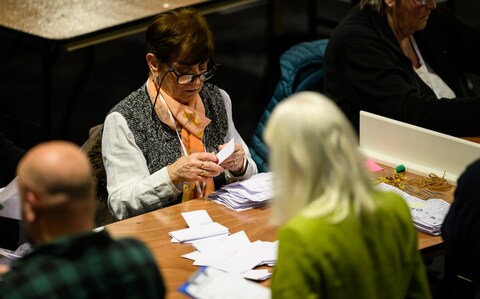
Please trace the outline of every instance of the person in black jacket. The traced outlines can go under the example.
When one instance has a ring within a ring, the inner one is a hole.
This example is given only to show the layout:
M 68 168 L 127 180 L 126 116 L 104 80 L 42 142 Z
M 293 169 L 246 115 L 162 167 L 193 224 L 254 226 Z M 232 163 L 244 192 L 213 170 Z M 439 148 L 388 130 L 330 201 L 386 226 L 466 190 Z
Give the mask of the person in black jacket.
M 15 145 L 11 141 L 7 139 L 0 132 L 0 188 L 4 187 L 15 178 L 15 172 L 18 163 L 23 156 L 25 151 Z M 19 223 L 17 220 L 1 217 L 0 218 L 0 248 L 4 248 L 12 250 L 17 248 L 19 240 Z
M 446 254 L 445 255 L 445 263 L 446 267 L 445 276 L 446 282 L 443 286 L 447 289 L 443 291 L 443 298 L 451 298 L 480 299 L 480 187 L 478 183 L 480 176 L 480 159 L 468 166 L 458 180 L 453 202 L 442 226 L 442 236 L 444 240 Z
M 437 8 L 435 0 L 362 0 L 338 26 L 332 34 L 326 50 L 324 65 L 325 69 L 324 92 L 336 101 L 358 131 L 359 123 L 359 111 L 363 110 L 440 132 L 461 137 L 480 135 L 480 97 L 471 95 L 463 79 L 465 73 L 480 73 L 480 29 L 461 23 L 449 10 Z

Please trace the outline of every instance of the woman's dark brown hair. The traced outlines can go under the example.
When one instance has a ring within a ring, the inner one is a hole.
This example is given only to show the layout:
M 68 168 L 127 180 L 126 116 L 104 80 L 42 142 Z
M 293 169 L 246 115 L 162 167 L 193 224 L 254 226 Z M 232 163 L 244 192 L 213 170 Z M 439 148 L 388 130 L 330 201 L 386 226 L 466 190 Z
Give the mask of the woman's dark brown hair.
M 214 48 L 214 40 L 213 35 L 204 17 L 199 14 L 197 10 L 190 8 L 180 8 L 169 12 L 161 14 L 155 17 L 147 29 L 146 34 L 147 51 L 154 54 L 159 61 L 167 63 L 177 62 L 186 65 L 194 65 L 213 58 Z

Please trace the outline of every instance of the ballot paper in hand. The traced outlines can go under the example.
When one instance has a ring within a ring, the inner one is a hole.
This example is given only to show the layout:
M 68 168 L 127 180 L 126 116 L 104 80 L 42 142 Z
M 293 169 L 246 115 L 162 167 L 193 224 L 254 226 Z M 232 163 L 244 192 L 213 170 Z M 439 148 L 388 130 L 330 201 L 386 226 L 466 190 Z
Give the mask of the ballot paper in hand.
M 227 158 L 234 153 L 234 138 L 232 138 L 217 154 L 218 162 L 218 164 L 220 164 Z
M 194 298 L 201 299 L 221 299 L 225 298 L 234 299 L 248 299 L 252 298 L 259 299 L 269 299 L 271 295 L 270 289 L 259 284 L 246 280 L 240 276 L 229 273 L 210 267 L 202 267 L 189 278 L 189 280 L 179 287 L 179 291 Z

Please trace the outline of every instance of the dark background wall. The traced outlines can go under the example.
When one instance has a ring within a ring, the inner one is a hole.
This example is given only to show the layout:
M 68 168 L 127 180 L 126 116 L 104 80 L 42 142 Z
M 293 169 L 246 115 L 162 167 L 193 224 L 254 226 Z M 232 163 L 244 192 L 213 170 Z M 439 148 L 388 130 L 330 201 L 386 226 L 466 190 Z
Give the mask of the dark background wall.
M 256 4 L 239 9 L 210 14 L 206 16 L 216 37 L 216 62 L 220 63 L 221 68 L 212 81 L 228 92 L 232 98 L 235 122 L 238 130 L 248 143 L 264 108 L 269 100 L 279 76 L 278 56 L 290 46 L 298 42 L 327 36 L 331 29 L 328 25 L 309 27 L 311 7 L 308 0 L 288 1 L 277 1 L 274 15 L 270 1 L 260 1 Z M 111 107 L 145 82 L 148 70 L 146 65 L 143 34 L 138 34 L 71 52 L 60 51 L 53 68 L 52 99 L 53 110 L 51 138 L 71 140 L 80 145 L 87 139 L 89 128 L 102 122 Z M 0 124 L 0 131 L 20 146 L 27 149 L 46 138 L 41 129 L 24 122 L 37 123 L 42 120 L 42 86 L 44 78 L 42 71 L 42 43 L 28 38 L 20 38 L 12 32 L 0 30 Z M 334 22 L 340 20 L 350 7 L 340 0 L 317 0 L 318 14 Z M 466 22 L 478 24 L 479 1 L 474 0 L 455 0 L 454 12 Z M 68 108 L 66 104 L 72 99 L 76 100 L 70 117 L 62 119 Z M 477 85 L 477 77 L 472 76 L 472 81 Z M 11 119 L 22 119 L 21 123 Z

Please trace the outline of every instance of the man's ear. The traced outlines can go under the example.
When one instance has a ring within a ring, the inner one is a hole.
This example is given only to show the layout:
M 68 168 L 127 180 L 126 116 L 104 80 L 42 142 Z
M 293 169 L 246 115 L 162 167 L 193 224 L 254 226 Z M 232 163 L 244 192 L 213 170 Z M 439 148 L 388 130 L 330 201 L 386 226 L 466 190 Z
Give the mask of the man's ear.
M 387 7 L 391 7 L 390 8 L 394 6 L 395 2 L 395 0 L 384 0 L 385 3 Z
M 151 72 L 154 73 L 158 72 L 159 68 L 159 63 L 157 59 L 153 53 L 147 53 L 146 56 L 147 63 Z
M 41 209 L 39 200 L 37 196 L 31 191 L 27 191 L 26 193 L 25 200 L 23 206 L 25 221 L 32 223 L 36 221 L 39 213 Z

